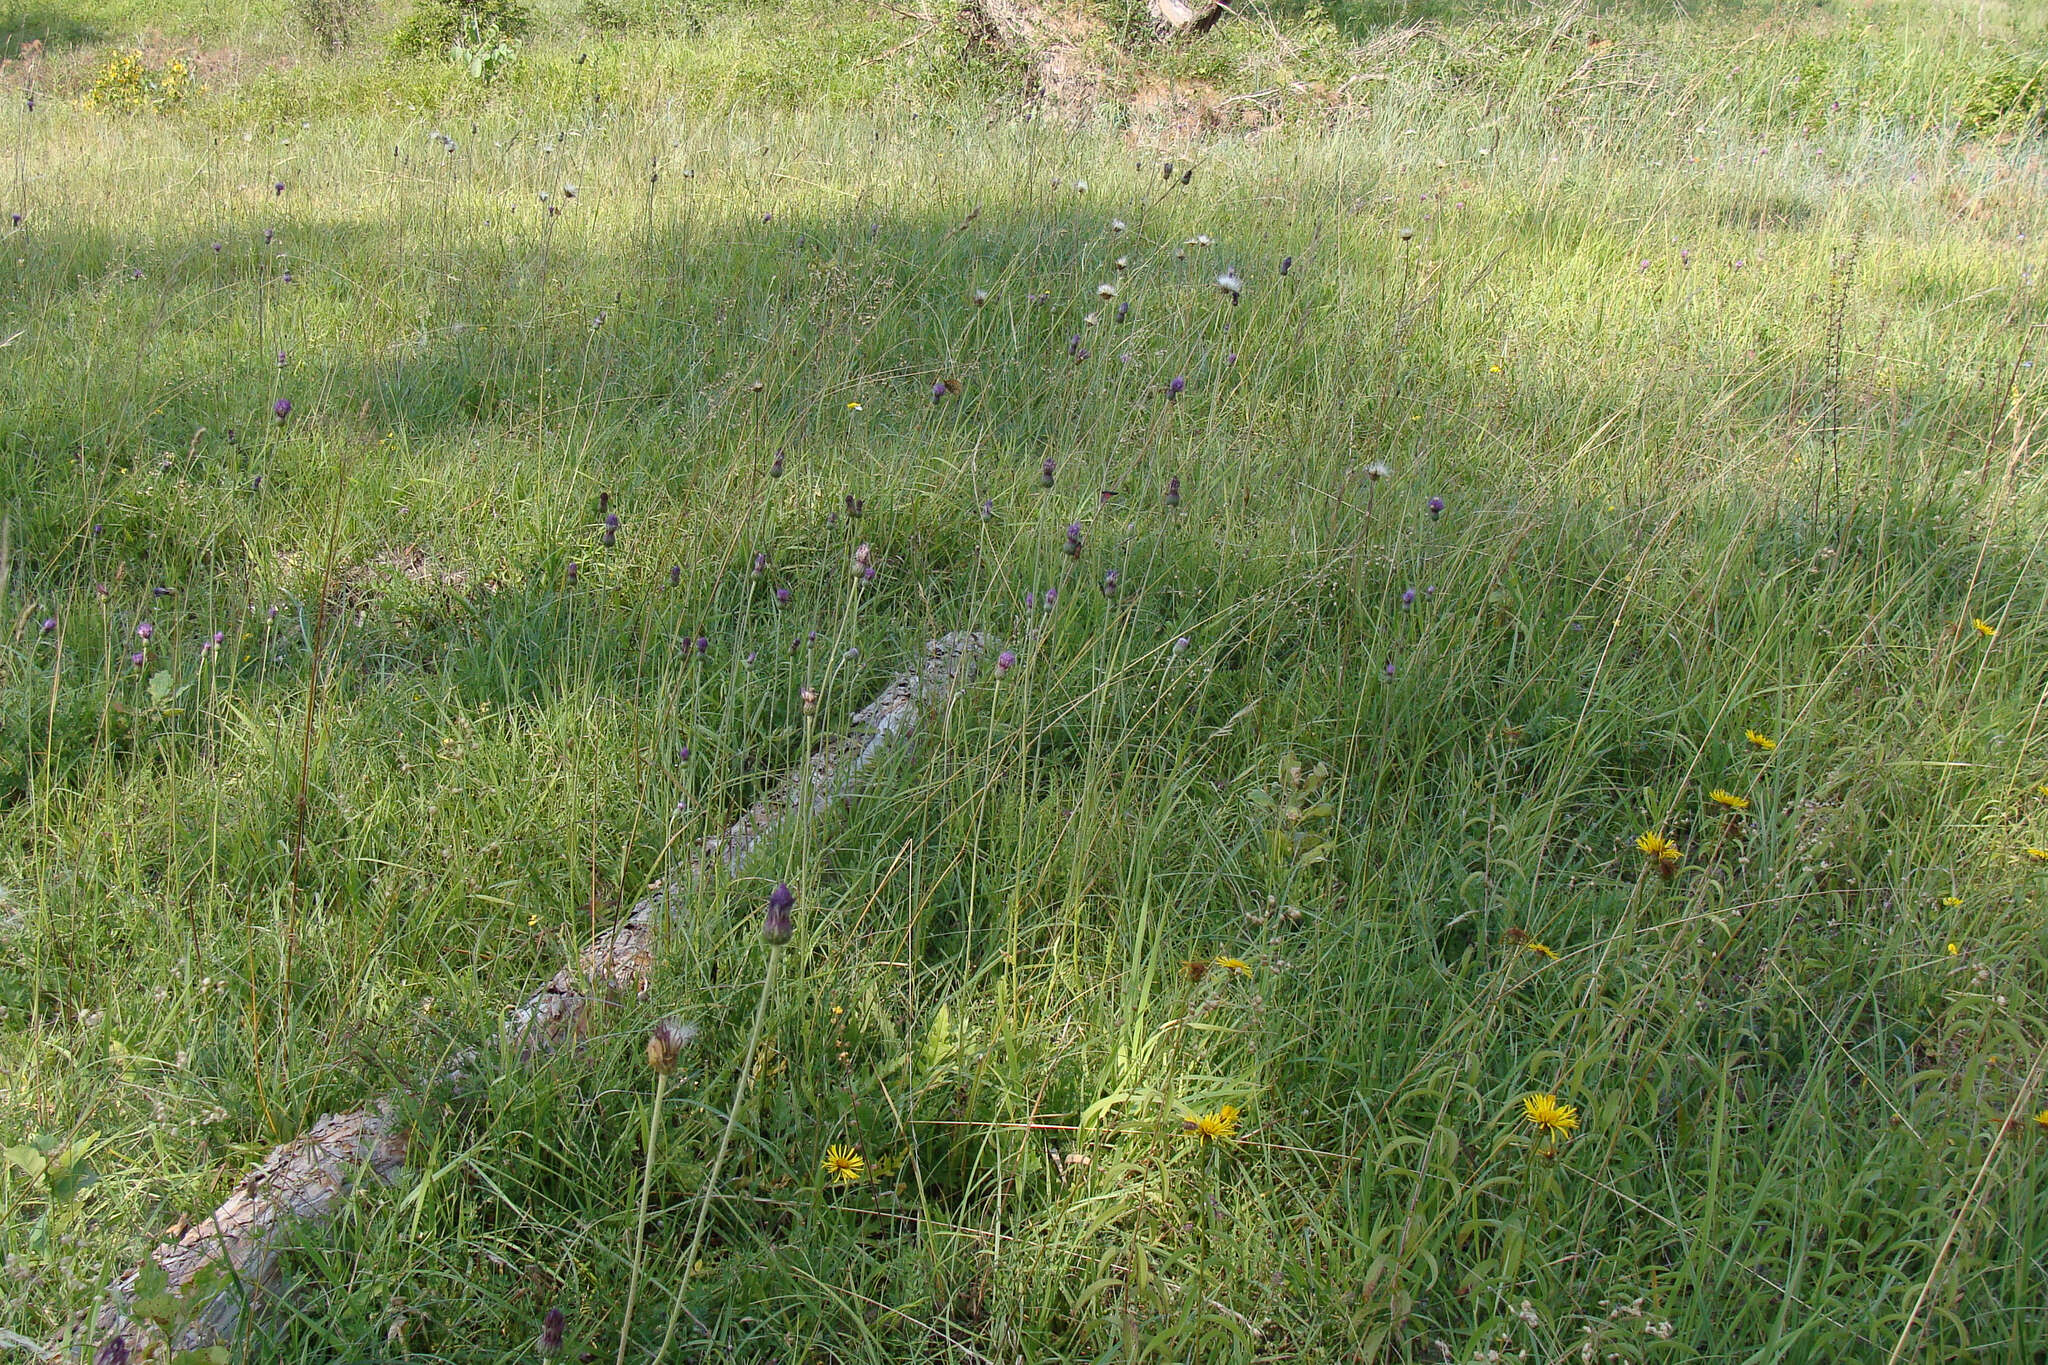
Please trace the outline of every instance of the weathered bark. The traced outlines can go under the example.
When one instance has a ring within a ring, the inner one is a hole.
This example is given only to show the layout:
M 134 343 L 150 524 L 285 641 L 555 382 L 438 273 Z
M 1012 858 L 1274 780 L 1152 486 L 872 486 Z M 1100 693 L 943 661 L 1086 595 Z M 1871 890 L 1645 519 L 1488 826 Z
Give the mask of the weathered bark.
M 389 1184 L 400 1177 L 407 1158 L 407 1136 L 400 1125 L 400 1096 L 388 1094 L 357 1110 L 323 1116 L 304 1134 L 274 1149 L 210 1217 L 152 1254 L 174 1293 L 184 1291 L 211 1268 L 224 1273 L 228 1284 L 208 1283 L 191 1304 L 171 1349 L 201 1349 L 233 1338 L 245 1308 L 275 1289 L 279 1260 L 293 1229 L 327 1220 L 365 1176 Z M 987 637 L 959 631 L 930 642 L 921 665 L 898 674 L 873 701 L 853 716 L 849 732 L 830 740 L 720 836 L 707 841 L 690 872 L 735 871 L 788 815 L 803 808 L 806 790 L 815 814 L 848 795 L 852 783 L 887 747 L 914 731 L 925 708 L 946 698 L 957 680 L 971 675 Z M 527 1060 L 572 1044 L 589 1034 L 594 1011 L 607 1000 L 648 991 L 666 898 L 665 889 L 638 902 L 624 920 L 590 943 L 574 968 L 567 968 L 508 1014 L 498 1040 L 507 1054 Z M 130 1320 L 120 1306 L 110 1306 L 98 1325 L 102 1343 L 121 1335 L 137 1358 L 158 1339 L 154 1328 Z M 439 1078 L 458 1079 L 477 1064 L 476 1050 L 461 1054 Z M 140 1272 L 132 1272 L 115 1285 L 116 1305 L 131 1301 Z

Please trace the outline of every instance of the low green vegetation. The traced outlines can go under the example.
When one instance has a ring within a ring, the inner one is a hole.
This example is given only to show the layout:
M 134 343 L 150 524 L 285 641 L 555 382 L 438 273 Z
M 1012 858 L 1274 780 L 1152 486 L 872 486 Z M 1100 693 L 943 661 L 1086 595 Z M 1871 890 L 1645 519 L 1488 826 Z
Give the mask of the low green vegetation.
M 527 1361 L 552 1307 L 575 1357 L 684 1360 L 2035 1361 L 2048 1346 L 2048 1025 L 2048 665 L 2042 473 L 2040 21 L 2020 6 L 1708 6 L 1695 13 L 1271 4 L 1173 45 L 1105 23 L 1105 107 L 1080 128 L 1019 102 L 1024 64 L 968 45 L 950 9 L 591 3 L 401 49 L 447 6 L 362 8 L 333 42 L 288 4 L 16 5 L 0 351 L 0 1347 L 28 1358 L 81 1340 L 111 1281 L 317 1116 L 395 1091 L 409 1121 L 411 1173 L 299 1238 L 288 1293 L 236 1359 Z M 785 828 L 734 877 L 695 874 L 691 857 L 943 632 L 990 633 L 979 674 L 837 809 Z M 571 1055 L 431 1080 L 659 880 L 676 906 L 652 988 Z M 756 1049 L 764 902 L 778 881 L 797 897 Z M 87 99 L 126 60 L 145 96 L 175 59 L 194 79 L 179 99 Z M 648 1029 L 671 1016 L 701 1029 L 669 1074 L 647 1065 Z

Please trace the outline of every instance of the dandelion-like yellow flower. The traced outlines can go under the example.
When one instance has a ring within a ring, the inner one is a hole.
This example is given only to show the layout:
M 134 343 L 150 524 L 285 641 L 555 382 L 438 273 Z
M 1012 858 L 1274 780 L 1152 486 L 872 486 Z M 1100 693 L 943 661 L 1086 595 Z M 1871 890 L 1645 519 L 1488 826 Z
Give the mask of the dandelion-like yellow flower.
M 1972 618 L 1972 626 L 1978 633 L 1986 638 L 1995 638 L 1998 632 L 1996 627 L 1989 624 L 1980 618 Z
M 1225 956 L 1218 956 L 1213 961 L 1211 965 L 1218 969 L 1230 972 L 1243 977 L 1249 977 L 1253 974 L 1249 964 L 1237 958 Z
M 1639 836 L 1635 843 L 1639 851 L 1651 860 L 1661 874 L 1668 876 L 1677 869 L 1682 859 L 1682 850 L 1674 843 L 1657 831 L 1648 831 Z
M 2033 1121 L 2038 1129 L 2044 1136 L 2048 1136 L 2048 1109 L 2044 1109 L 2034 1116 Z
M 1235 1105 L 1225 1104 L 1215 1112 L 1207 1115 L 1190 1116 L 1184 1119 L 1183 1131 L 1204 1141 L 1232 1141 L 1236 1139 L 1240 1111 Z
M 1723 789 L 1715 788 L 1709 794 L 1710 800 L 1733 811 L 1744 812 L 1750 808 L 1751 803 L 1748 798 L 1736 795 Z
M 2027 847 L 2025 851 L 2027 856 L 2031 859 L 2038 862 L 2048 862 L 2048 849 L 2033 847 Z
M 857 401 L 849 401 L 846 406 L 849 411 L 860 411 L 864 410 L 862 404 Z
M 1524 1117 L 1533 1126 L 1553 1139 L 1566 1137 L 1579 1126 L 1578 1109 L 1574 1106 L 1561 1103 L 1554 1094 L 1543 1093 L 1527 1095 L 1521 1101 Z
M 1952 908 L 1958 908 L 1962 906 L 1963 902 L 1961 898 L 1953 895 L 1943 897 L 1941 902 L 1945 907 Z
M 1949 956 L 1956 956 L 1959 952 L 1959 947 L 1956 942 L 1951 941 L 1946 944 L 1946 951 Z
M 860 1180 L 865 1166 L 864 1160 L 855 1148 L 834 1145 L 829 1147 L 822 1167 L 830 1179 L 843 1183 L 853 1183 Z
M 1531 939 L 1524 946 L 1531 953 L 1553 961 L 1558 960 L 1559 954 L 1549 946 L 1537 940 Z
M 1746 739 L 1753 747 L 1761 751 L 1768 752 L 1775 750 L 1777 743 L 1774 739 L 1754 730 L 1745 730 Z

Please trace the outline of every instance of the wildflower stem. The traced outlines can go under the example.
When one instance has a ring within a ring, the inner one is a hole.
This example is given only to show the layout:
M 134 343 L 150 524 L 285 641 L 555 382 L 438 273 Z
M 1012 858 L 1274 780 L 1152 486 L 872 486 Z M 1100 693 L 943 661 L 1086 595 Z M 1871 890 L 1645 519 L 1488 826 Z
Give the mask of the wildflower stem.
M 624 1365 L 635 1302 L 643 1263 L 644 1239 L 653 1167 L 655 1163 L 660 1116 L 669 1078 L 667 1072 L 657 1071 L 653 1102 L 649 1113 L 643 1177 L 639 1197 L 629 1287 L 622 1318 L 620 1338 L 616 1360 L 618 1365 Z
M 697 1261 L 706 1228 L 709 1205 L 720 1180 L 723 1166 L 752 1070 L 782 952 L 781 946 L 770 946 L 768 964 L 723 1132 L 700 1201 L 692 1239 L 681 1269 L 663 1337 L 652 1359 L 654 1365 L 662 1361 L 672 1340 L 678 1316 L 683 1309 L 683 1297 Z

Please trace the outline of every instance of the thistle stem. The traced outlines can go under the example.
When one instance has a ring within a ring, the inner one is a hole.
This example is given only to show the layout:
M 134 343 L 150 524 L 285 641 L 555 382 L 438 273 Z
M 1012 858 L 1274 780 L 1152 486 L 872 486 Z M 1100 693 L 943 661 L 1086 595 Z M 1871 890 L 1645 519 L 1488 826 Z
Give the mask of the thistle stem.
M 629 1290 L 625 1305 L 617 1356 L 617 1365 L 624 1365 L 635 1300 L 641 1275 L 644 1247 L 644 1232 L 647 1219 L 652 1169 L 655 1161 L 660 1115 L 669 1076 L 665 1071 L 657 1071 L 654 1099 L 649 1116 L 643 1177 L 640 1191 Z
M 780 945 L 770 945 L 768 964 L 726 1122 L 700 1202 L 692 1240 L 679 1275 L 663 1338 L 653 1358 L 653 1365 L 659 1365 L 671 1343 L 684 1294 L 698 1258 L 706 1228 L 709 1205 L 719 1181 L 751 1073 L 782 952 Z

